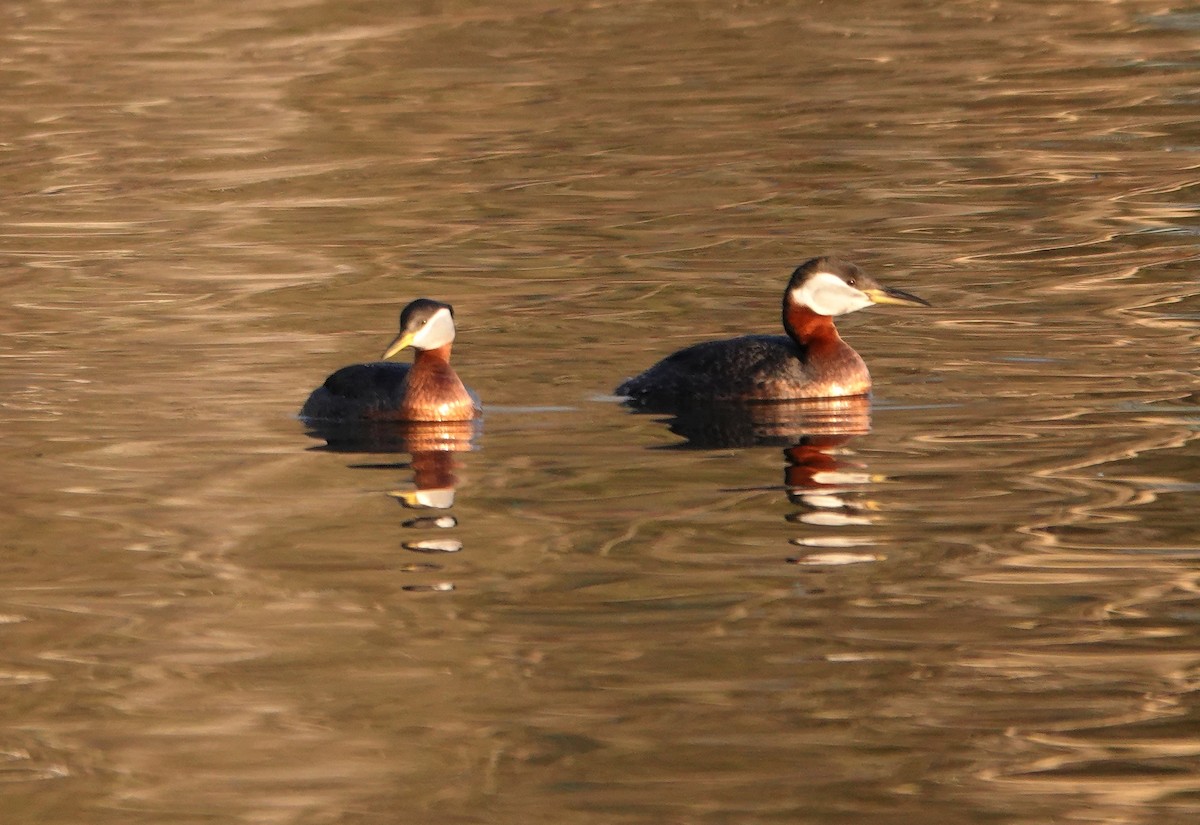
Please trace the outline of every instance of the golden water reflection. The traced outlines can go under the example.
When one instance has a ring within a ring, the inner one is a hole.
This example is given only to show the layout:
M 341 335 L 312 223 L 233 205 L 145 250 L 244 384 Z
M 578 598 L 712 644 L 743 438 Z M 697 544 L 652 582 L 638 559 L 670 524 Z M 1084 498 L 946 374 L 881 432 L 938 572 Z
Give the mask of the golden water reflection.
M 1195 13 L 1146 0 L 1094 3 L 688 3 L 434 2 L 412 5 L 283 0 L 110 3 L 6 3 L 0 104 L 5 324 L 0 331 L 3 574 L 0 578 L 0 727 L 5 825 L 146 825 L 198 821 L 287 825 L 390 821 L 614 823 L 1086 822 L 1189 825 L 1197 820 L 1200 616 L 1196 456 L 1197 209 Z M 637 365 L 699 339 L 772 330 L 781 264 L 838 251 L 937 303 L 920 317 L 858 312 L 841 331 L 869 363 L 876 389 L 869 432 L 807 433 L 787 421 L 703 424 L 694 450 L 664 425 L 597 399 Z M 454 355 L 469 383 L 496 405 L 476 452 L 388 437 L 306 439 L 293 417 L 313 376 L 346 362 L 410 294 L 443 294 L 475 322 Z

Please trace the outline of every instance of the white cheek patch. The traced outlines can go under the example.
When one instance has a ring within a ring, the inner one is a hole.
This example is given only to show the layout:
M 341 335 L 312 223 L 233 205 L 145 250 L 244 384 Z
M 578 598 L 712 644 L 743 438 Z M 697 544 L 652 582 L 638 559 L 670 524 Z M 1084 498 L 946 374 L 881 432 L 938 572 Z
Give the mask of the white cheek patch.
M 840 277 L 827 273 L 819 273 L 807 279 L 800 287 L 792 291 L 793 300 L 821 315 L 834 316 L 851 312 L 867 307 L 872 303 L 865 293 L 845 283 Z
M 443 308 L 438 310 L 426 323 L 414 337 L 412 343 L 415 348 L 425 350 L 438 348 L 452 342 L 455 336 L 455 327 L 449 310 Z

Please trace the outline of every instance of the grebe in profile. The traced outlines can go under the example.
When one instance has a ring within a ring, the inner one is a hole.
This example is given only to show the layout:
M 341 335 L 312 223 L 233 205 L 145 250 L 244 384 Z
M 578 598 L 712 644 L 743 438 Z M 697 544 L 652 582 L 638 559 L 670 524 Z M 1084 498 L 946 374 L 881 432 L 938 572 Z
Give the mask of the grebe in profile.
M 313 391 L 299 413 L 302 418 L 318 421 L 384 420 L 414 422 L 445 422 L 466 421 L 476 418 L 480 412 L 478 401 L 462 383 L 449 362 L 455 331 L 452 306 L 429 299 L 418 299 L 405 307 L 400 316 L 400 331 L 381 357 L 386 360 L 409 346 L 417 351 L 412 365 L 383 361 L 347 366 L 331 374 L 320 387 Z
M 786 335 L 753 335 L 696 344 L 670 355 L 637 376 L 622 383 L 614 393 L 627 397 L 633 406 L 665 410 L 712 401 L 747 402 L 828 398 L 861 395 L 870 392 L 871 380 L 863 359 L 839 337 L 832 318 L 875 304 L 930 306 L 924 299 L 881 285 L 855 265 L 829 256 L 807 260 L 794 271 L 783 297 L 782 318 Z

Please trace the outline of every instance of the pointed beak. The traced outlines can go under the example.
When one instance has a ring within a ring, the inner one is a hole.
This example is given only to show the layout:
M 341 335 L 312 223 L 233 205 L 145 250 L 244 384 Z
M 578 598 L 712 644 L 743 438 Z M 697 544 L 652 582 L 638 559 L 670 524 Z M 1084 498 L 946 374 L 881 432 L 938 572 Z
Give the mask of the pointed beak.
M 385 360 L 397 354 L 407 347 L 411 346 L 414 336 L 412 333 L 400 333 L 387 348 L 381 358 Z
M 874 304 L 884 304 L 910 306 L 920 306 L 931 307 L 930 303 L 918 297 L 900 290 L 884 287 L 879 287 L 865 290 L 863 291 Z

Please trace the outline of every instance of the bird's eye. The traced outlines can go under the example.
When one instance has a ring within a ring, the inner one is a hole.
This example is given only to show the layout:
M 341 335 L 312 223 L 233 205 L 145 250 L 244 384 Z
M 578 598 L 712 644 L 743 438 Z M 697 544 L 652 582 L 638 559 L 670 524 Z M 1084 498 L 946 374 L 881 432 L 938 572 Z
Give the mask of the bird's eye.
M 856 282 L 854 278 L 848 278 L 846 281 L 847 284 L 854 287 Z

